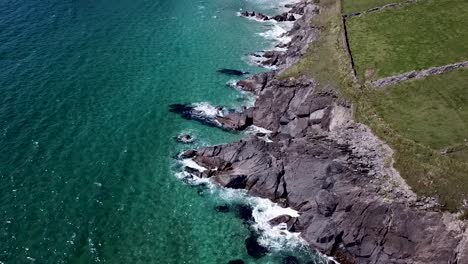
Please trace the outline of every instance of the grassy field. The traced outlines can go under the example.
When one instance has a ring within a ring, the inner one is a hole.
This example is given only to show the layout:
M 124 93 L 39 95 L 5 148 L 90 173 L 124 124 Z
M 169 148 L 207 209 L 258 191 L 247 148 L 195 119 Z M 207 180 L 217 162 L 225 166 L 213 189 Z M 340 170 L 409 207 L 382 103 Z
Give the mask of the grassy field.
M 372 8 L 377 7 L 383 6 L 387 4 L 404 2 L 406 0 L 342 0 L 342 12 L 345 14 L 350 14 L 350 13 L 366 11 Z
M 464 0 L 425 0 L 417 3 L 379 12 L 367 14 L 363 16 L 351 18 L 347 20 L 348 37 L 358 76 L 361 80 L 366 79 L 376 79 L 405 72 L 443 65 L 460 61 L 468 60 L 468 50 L 467 46 L 468 40 L 468 21 L 467 17 L 468 1 Z
M 440 75 L 431 76 L 424 79 L 405 82 L 373 92 L 369 97 L 376 110 L 380 113 L 380 115 L 391 127 L 402 135 L 419 143 L 441 151 L 448 147 L 461 144 L 468 140 L 468 70 L 465 69 Z
M 417 89 L 425 89 L 416 84 L 421 82 L 408 83 L 407 91 L 401 87 L 398 93 L 386 95 L 387 91 L 379 92 L 361 85 L 353 80 L 351 67 L 342 42 L 341 7 L 340 0 L 321 0 L 319 4 L 321 8 L 321 13 L 310 22 L 315 26 L 321 29 L 318 40 L 312 43 L 307 52 L 300 62 L 287 70 L 283 77 L 301 76 L 305 75 L 316 79 L 320 87 L 333 86 L 338 88 L 340 99 L 354 103 L 354 116 L 357 120 L 370 126 L 375 134 L 390 145 L 395 152 L 394 159 L 396 168 L 411 187 L 418 195 L 438 197 L 445 209 L 452 211 L 458 211 L 463 200 L 468 198 L 468 164 L 452 157 L 462 158 L 467 152 L 459 151 L 448 154 L 444 154 L 434 148 L 453 142 L 459 144 L 463 138 L 462 133 L 467 130 L 461 123 L 462 116 L 456 116 L 456 114 L 466 115 L 466 108 L 457 109 L 458 105 L 463 104 L 462 100 L 468 98 L 462 84 L 466 82 L 466 77 L 461 73 L 454 73 L 448 76 L 440 75 L 441 79 L 457 76 L 457 80 L 451 85 L 452 80 L 439 81 L 439 90 L 435 89 L 438 85 L 432 84 L 430 90 L 430 95 L 414 94 Z M 417 129 L 421 121 L 427 120 L 433 122 L 428 114 L 422 119 L 416 117 L 422 114 L 411 108 L 412 102 L 407 97 L 401 109 L 399 109 L 400 101 L 406 91 L 417 97 L 425 96 L 415 100 L 419 103 L 419 111 L 439 107 L 449 115 L 455 115 L 453 122 L 446 122 L 443 117 L 434 110 L 440 123 L 438 128 L 431 128 L 423 123 L 429 129 L 427 133 L 437 133 L 437 130 L 442 130 L 443 124 L 448 125 L 443 133 L 447 135 L 449 139 L 441 137 L 431 138 L 427 136 L 420 138 L 418 134 L 398 124 L 397 115 L 393 115 L 395 121 L 386 121 L 393 114 L 389 111 L 383 111 L 379 103 L 387 103 L 387 107 L 401 113 L 411 112 L 406 118 L 416 120 L 416 124 L 405 122 L 411 127 Z M 394 98 L 388 102 L 378 98 L 378 93 Z M 440 105 L 426 104 L 426 108 L 422 107 L 424 103 L 424 98 Z M 448 91 L 459 93 L 458 97 L 449 95 Z M 458 132 L 451 132 L 453 123 Z M 441 91 L 441 95 L 437 95 L 437 91 L 447 89 L 447 92 Z M 419 19 L 424 20 L 423 14 L 419 12 Z M 449 100 L 443 101 L 443 97 L 448 95 Z M 398 26 L 397 20 L 391 26 Z M 454 4 L 461 1 L 453 0 Z M 411 84 L 416 90 L 412 91 Z M 446 0 L 440 0 L 446 4 Z

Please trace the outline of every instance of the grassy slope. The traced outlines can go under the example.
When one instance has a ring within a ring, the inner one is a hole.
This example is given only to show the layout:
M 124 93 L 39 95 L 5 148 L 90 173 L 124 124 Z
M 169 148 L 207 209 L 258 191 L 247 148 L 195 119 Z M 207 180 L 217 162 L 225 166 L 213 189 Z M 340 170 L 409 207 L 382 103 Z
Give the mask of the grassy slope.
M 361 86 L 353 80 L 348 59 L 342 45 L 341 36 L 342 32 L 341 23 L 341 8 L 339 0 L 321 0 L 319 4 L 322 9 L 319 15 L 310 22 L 315 26 L 322 28 L 318 40 L 311 44 L 306 54 L 299 63 L 290 68 L 282 77 L 305 75 L 317 79 L 321 87 L 331 85 L 339 88 L 340 96 L 346 100 L 350 101 L 354 104 L 355 118 L 359 121 L 369 125 L 378 136 L 389 144 L 395 151 L 395 165 L 410 186 L 420 195 L 437 196 L 448 210 L 457 210 L 464 199 L 468 198 L 468 164 L 450 158 L 432 149 L 407 138 L 391 127 L 381 116 L 374 106 L 373 90 Z
M 468 50 L 466 44 L 468 40 L 468 22 L 466 18 L 468 7 L 468 0 L 427 0 L 413 4 L 370 14 L 364 16 L 350 18 L 347 23 L 349 40 L 358 75 L 361 80 L 365 76 L 375 79 L 414 70 L 418 70 L 460 61 L 468 60 Z
M 345 14 L 349 14 L 355 12 L 366 11 L 372 8 L 377 7 L 383 6 L 387 4 L 393 3 L 397 3 L 405 1 L 406 0 L 342 0 L 342 5 L 343 13 Z
M 373 92 L 371 97 L 371 101 L 376 109 L 384 120 L 395 130 L 404 136 L 417 142 L 437 150 L 441 150 L 449 146 L 462 144 L 466 140 L 468 140 L 468 69 L 466 69 L 435 76 L 432 76 L 422 80 L 416 80 L 402 83 L 392 87 L 387 87 L 386 89 Z
M 353 84 L 351 66 L 346 55 L 343 51 L 343 45 L 341 37 L 342 33 L 342 22 L 340 14 L 341 12 L 339 0 L 320 0 L 321 12 L 311 20 L 311 25 L 320 28 L 321 32 L 319 38 L 310 45 L 306 53 L 300 61 L 296 64 L 287 69 L 283 76 L 284 77 L 305 75 L 306 76 L 312 77 L 318 81 L 321 87 L 329 85 L 344 87 L 351 87 Z

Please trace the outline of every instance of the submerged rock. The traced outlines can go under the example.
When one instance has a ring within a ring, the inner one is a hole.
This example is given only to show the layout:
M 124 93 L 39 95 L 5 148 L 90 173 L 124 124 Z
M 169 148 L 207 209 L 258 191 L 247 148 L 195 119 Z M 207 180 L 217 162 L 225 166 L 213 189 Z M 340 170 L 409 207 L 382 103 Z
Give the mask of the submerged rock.
M 218 72 L 223 74 L 230 75 L 241 76 L 247 74 L 249 74 L 249 72 L 239 71 L 241 70 L 229 69 L 225 69 L 227 68 L 219 70 L 218 71 Z
M 259 243 L 256 236 L 254 235 L 252 235 L 245 240 L 245 244 L 247 251 L 247 253 L 251 256 L 255 258 L 260 258 L 264 256 L 268 253 L 268 249 L 265 247 L 259 244 Z
M 240 259 L 235 259 L 237 260 L 232 260 L 227 263 L 229 264 L 244 264 L 245 262 L 244 261 Z
M 226 213 L 230 211 L 229 206 L 227 205 L 219 205 L 215 207 L 215 209 L 217 212 Z
M 236 204 L 233 209 L 237 217 L 247 222 L 253 222 L 254 220 L 253 215 L 253 211 L 251 207 L 247 205 L 241 204 Z

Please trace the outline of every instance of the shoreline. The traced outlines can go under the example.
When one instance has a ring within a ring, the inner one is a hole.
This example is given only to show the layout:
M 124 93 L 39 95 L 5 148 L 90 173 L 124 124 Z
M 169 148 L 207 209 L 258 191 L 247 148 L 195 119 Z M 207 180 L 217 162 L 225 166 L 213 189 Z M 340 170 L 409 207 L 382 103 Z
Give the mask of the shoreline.
M 255 105 L 242 111 L 208 115 L 190 106 L 173 110 L 186 118 L 196 120 L 228 130 L 243 131 L 253 126 L 265 129 L 272 133 L 258 132 L 235 143 L 182 152 L 183 158 L 193 160 L 196 165 L 186 167 L 185 172 L 196 177 L 208 179 L 223 187 L 246 190 L 249 195 L 263 198 L 300 212 L 296 217 L 284 217 L 278 224 L 286 225 L 289 232 L 300 232 L 302 237 L 312 249 L 336 258 L 340 263 L 436 263 L 468 263 L 468 243 L 464 223 L 451 214 L 439 211 L 437 203 L 430 199 L 418 199 L 393 167 L 392 150 L 375 136 L 367 127 L 352 120 L 351 106 L 339 102 L 333 87 L 323 91 L 318 91 L 314 80 L 302 78 L 282 79 L 278 77 L 284 70 L 297 62 L 320 33 L 319 29 L 310 26 L 309 20 L 320 11 L 318 7 L 305 1 L 292 4 L 291 10 L 302 10 L 302 15 L 287 34 L 292 41 L 275 46 L 281 50 L 264 51 L 261 63 L 276 70 L 258 74 L 236 83 L 237 88 L 256 95 Z

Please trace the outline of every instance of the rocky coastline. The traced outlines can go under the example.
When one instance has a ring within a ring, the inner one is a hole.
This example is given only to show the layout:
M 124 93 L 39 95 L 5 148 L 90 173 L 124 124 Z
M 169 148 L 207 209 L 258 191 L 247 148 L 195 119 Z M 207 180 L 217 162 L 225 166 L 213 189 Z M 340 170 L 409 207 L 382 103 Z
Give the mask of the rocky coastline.
M 255 106 L 239 111 L 230 111 L 220 108 L 217 114 L 207 115 L 188 105 L 173 105 L 170 110 L 188 118 L 228 130 L 243 131 L 252 125 L 265 130 L 234 143 L 186 151 L 179 156 L 184 159 L 192 159 L 204 170 L 185 167 L 187 172 L 197 177 L 208 178 L 226 188 L 245 189 L 250 195 L 265 198 L 298 211 L 299 217 L 284 216 L 271 220 L 272 225 L 285 223 L 289 231 L 301 233 L 301 237 L 314 249 L 334 258 L 341 263 L 468 263 L 468 237 L 464 222 L 459 220 L 456 215 L 441 211 L 433 199 L 417 197 L 392 166 L 392 151 L 387 145 L 372 134 L 369 128 L 352 120 L 352 106 L 339 100 L 333 87 L 318 89 L 315 80 L 304 78 L 278 78 L 281 72 L 299 60 L 311 42 L 320 34 L 320 30 L 310 25 L 309 20 L 321 10 L 307 0 L 287 6 L 291 10 L 281 15 L 287 21 L 295 20 L 292 29 L 287 33 L 291 41 L 261 54 L 261 64 L 276 69 L 269 72 L 257 74 L 236 83 L 236 87 L 256 95 Z M 252 12 L 244 12 L 243 16 L 252 17 Z

